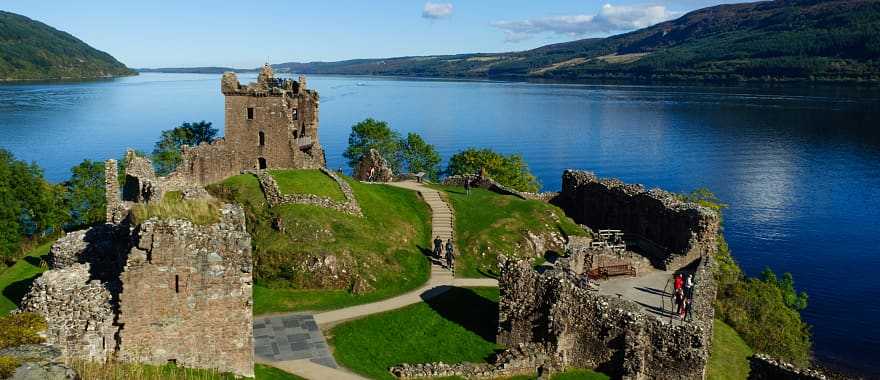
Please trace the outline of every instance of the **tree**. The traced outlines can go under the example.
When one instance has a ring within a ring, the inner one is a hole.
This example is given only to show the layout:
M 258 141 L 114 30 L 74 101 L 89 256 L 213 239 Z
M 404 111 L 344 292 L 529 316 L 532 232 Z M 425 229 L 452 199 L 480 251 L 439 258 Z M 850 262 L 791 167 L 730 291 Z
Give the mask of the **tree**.
M 348 165 L 355 171 L 360 160 L 371 149 L 376 149 L 380 154 L 384 158 L 388 161 L 389 166 L 395 173 L 399 173 L 402 167 L 401 152 L 401 139 L 399 133 L 391 129 L 386 122 L 368 118 L 354 125 L 348 139 L 349 144 L 343 155 L 348 161 Z
M 173 129 L 163 131 L 154 148 L 152 158 L 154 166 L 158 175 L 166 175 L 175 170 L 182 160 L 180 150 L 183 145 L 193 146 L 197 146 L 202 143 L 210 143 L 215 140 L 218 130 L 212 127 L 212 123 L 203 121 L 200 122 L 184 123 Z
M 520 191 L 534 192 L 539 189 L 540 185 L 535 176 L 531 174 L 521 155 L 517 154 L 505 155 L 495 152 L 490 149 L 483 149 L 469 148 L 454 155 L 450 158 L 446 173 L 450 175 L 462 175 L 479 173 L 483 169 L 493 179 L 501 184 Z
M 66 223 L 68 217 L 63 203 L 64 189 L 60 186 L 50 184 L 44 180 L 42 170 L 35 164 L 29 164 L 15 159 L 8 151 L 0 149 L 0 255 L 7 259 L 12 259 L 20 250 L 20 245 L 23 238 L 39 237 L 60 230 L 62 225 Z
M 412 173 L 425 172 L 428 179 L 435 181 L 439 179 L 441 158 L 433 145 L 426 143 L 417 133 L 409 133 L 406 139 L 401 142 L 402 148 L 401 152 L 403 161 L 406 163 L 408 170 Z
M 106 213 L 105 182 L 104 164 L 96 161 L 85 160 L 71 169 L 72 177 L 63 184 L 66 189 L 66 202 L 73 226 L 86 226 L 104 222 Z

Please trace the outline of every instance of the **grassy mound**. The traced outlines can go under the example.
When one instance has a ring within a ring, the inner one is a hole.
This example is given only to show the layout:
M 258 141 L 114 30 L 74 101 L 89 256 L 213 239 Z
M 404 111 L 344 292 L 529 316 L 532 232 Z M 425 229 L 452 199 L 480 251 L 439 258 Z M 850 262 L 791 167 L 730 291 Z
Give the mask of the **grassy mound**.
M 427 248 L 430 238 L 430 212 L 415 192 L 385 185 L 367 185 L 354 181 L 349 181 L 364 213 L 363 218 L 311 205 L 287 205 L 269 208 L 256 177 L 249 175 L 240 175 L 208 187 L 209 191 L 218 197 L 239 203 L 246 209 L 247 227 L 253 239 L 255 263 L 254 312 L 258 314 L 287 311 L 332 309 L 384 299 L 413 289 L 427 281 L 430 266 L 422 253 Z M 317 257 L 324 257 L 333 255 L 339 276 L 318 275 L 303 269 Z M 356 278 L 367 281 L 371 289 L 365 293 L 353 294 L 351 280 Z M 327 184 L 338 187 L 331 179 Z
M 21 300 L 29 289 L 32 282 L 43 272 L 48 269 L 43 264 L 48 257 L 48 253 L 54 241 L 49 241 L 35 248 L 24 257 L 16 261 L 14 265 L 0 273 L 0 315 L 4 315 L 17 308 Z
M 708 378 L 711 380 L 738 380 L 747 379 L 750 370 L 748 358 L 752 355 L 752 351 L 734 329 L 721 321 L 715 319 L 714 323 L 713 338 L 708 366 Z
M 545 238 L 555 235 L 568 236 L 586 235 L 585 231 L 569 218 L 557 207 L 543 202 L 532 200 L 525 200 L 512 196 L 499 194 L 483 189 L 472 189 L 468 196 L 462 187 L 442 186 L 451 203 L 455 213 L 456 238 L 460 253 L 456 261 L 456 275 L 466 277 L 497 276 L 497 254 L 502 253 L 508 255 L 520 254 L 529 250 L 531 246 L 528 240 L 528 233 Z M 549 243 L 546 248 L 551 249 L 563 248 Z
M 344 202 L 345 198 L 337 183 L 331 178 L 319 170 L 274 170 L 269 172 L 277 183 L 281 194 L 312 194 L 325 197 L 340 202 Z

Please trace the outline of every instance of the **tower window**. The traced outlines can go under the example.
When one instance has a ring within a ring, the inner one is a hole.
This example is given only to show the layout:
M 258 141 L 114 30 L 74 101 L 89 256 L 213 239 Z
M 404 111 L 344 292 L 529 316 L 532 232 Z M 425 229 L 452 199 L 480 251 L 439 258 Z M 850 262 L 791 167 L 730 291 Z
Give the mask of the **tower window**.
M 179 275 L 175 275 L 175 292 L 178 293 L 179 293 Z
M 264 145 L 265 147 L 265 135 L 263 131 L 260 131 L 259 134 L 259 146 L 263 147 Z
M 253 120 L 254 118 L 254 108 L 252 107 L 248 107 L 247 110 L 247 119 L 249 120 Z

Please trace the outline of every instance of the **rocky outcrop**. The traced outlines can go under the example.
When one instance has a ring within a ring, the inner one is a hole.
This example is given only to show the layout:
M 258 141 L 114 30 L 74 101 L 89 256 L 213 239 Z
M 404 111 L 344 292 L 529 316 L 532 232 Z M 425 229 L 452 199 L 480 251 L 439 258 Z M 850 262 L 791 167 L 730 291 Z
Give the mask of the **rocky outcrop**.
M 387 160 L 375 149 L 370 149 L 368 153 L 364 154 L 359 161 L 354 177 L 355 178 L 362 181 L 383 182 L 389 182 L 394 179 L 394 175 L 388 164 Z
M 665 269 L 676 269 L 702 256 L 714 254 L 720 221 L 718 214 L 711 209 L 692 203 L 683 201 L 673 193 L 658 189 L 646 190 L 642 185 L 625 183 L 616 179 L 600 179 L 590 172 L 566 170 L 563 175 L 561 193 L 551 201 L 564 210 L 566 214 L 579 223 L 587 225 L 594 230 L 607 229 L 622 229 L 627 237 L 629 245 L 638 247 L 646 256 L 650 257 L 655 266 Z

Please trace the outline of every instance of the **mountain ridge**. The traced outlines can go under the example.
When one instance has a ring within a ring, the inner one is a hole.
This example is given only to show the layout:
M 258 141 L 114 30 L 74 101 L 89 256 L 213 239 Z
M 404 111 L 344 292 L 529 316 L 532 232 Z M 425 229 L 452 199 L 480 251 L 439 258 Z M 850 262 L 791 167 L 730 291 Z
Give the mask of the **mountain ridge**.
M 94 48 L 70 34 L 25 16 L 0 10 L 0 81 L 89 79 L 104 78 L 137 74 L 109 54 Z
M 777 81 L 798 80 L 872 82 L 880 82 L 880 0 L 776 0 L 747 3 L 717 5 L 689 12 L 678 18 L 630 32 L 603 38 L 591 38 L 552 44 L 517 52 L 417 56 L 348 60 L 332 62 L 290 62 L 272 65 L 277 71 L 314 74 L 373 75 L 453 78 L 575 81 L 597 79 Z M 188 68 L 189 72 L 198 72 L 199 68 Z M 176 69 L 158 69 L 167 73 Z

